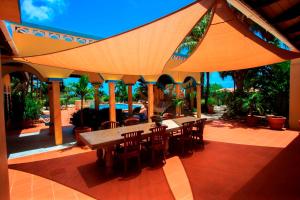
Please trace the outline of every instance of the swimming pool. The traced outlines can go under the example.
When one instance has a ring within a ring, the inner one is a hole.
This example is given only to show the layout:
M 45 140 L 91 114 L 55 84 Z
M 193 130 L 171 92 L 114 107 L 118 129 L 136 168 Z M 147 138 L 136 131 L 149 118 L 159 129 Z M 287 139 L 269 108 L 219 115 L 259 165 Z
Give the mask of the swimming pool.
M 128 104 L 118 103 L 116 105 L 116 109 L 128 110 Z M 109 104 L 100 104 L 99 107 L 100 109 L 109 108 Z M 132 105 L 133 109 L 139 107 L 140 107 L 142 106 L 138 104 L 134 104 Z

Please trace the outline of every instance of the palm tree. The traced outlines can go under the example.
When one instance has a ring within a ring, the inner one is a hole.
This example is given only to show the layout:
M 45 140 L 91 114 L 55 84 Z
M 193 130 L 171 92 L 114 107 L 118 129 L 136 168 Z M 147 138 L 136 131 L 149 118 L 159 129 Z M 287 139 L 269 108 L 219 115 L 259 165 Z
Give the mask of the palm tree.
M 70 99 L 74 97 L 73 89 L 72 86 L 68 85 L 66 86 L 65 86 L 63 91 L 63 95 L 65 99 L 65 106 L 67 110 L 68 106 Z
M 83 106 L 84 100 L 88 94 L 94 93 L 92 89 L 88 87 L 89 81 L 88 76 L 86 75 L 82 75 L 84 76 L 81 76 L 79 81 L 78 83 L 74 83 L 72 84 L 73 88 L 73 90 L 76 96 L 80 97 L 81 103 L 81 113 L 80 117 L 81 121 L 81 126 L 83 126 Z
M 208 100 L 210 92 L 210 73 L 208 72 L 206 72 L 206 88 L 205 103 L 205 107 L 208 112 Z

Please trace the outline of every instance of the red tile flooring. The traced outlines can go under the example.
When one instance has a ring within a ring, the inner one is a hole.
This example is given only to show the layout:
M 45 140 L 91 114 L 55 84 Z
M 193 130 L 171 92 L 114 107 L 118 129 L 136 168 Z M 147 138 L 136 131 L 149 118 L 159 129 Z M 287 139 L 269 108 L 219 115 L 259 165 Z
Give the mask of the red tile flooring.
M 90 151 L 90 152 L 57 158 L 14 165 L 10 165 L 8 168 L 23 171 L 47 178 L 72 188 L 78 191 L 89 195 L 97 199 L 173 199 L 172 193 L 169 188 L 162 168 L 153 169 L 149 168 L 144 168 L 141 174 L 139 174 L 126 178 L 117 177 L 107 178 L 101 170 L 96 162 L 96 151 Z
M 192 155 L 181 159 L 191 186 L 194 199 L 300 199 L 300 139 L 296 131 L 274 131 L 264 128 L 249 128 L 237 123 L 218 121 L 207 124 L 205 131 L 205 139 L 210 138 L 206 142 L 205 149 L 196 151 Z M 96 156 L 94 151 L 84 150 L 77 148 L 58 152 L 53 152 L 9 161 L 9 168 L 27 172 L 51 179 L 95 198 L 108 199 L 174 199 L 167 182 L 162 168 L 144 168 L 141 174 L 126 179 L 118 177 L 105 179 L 95 161 Z M 260 145 L 255 147 L 256 143 Z M 223 142 L 215 142 L 219 140 Z

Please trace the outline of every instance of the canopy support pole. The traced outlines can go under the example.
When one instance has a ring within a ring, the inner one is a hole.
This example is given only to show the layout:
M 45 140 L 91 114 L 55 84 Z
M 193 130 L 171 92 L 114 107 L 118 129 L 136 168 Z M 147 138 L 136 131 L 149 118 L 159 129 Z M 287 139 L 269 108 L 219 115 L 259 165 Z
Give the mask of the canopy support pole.
M 109 113 L 110 121 L 116 121 L 116 107 L 115 103 L 116 105 L 115 98 L 115 81 L 108 81 L 109 85 Z
M 201 118 L 201 85 L 199 84 L 198 83 L 196 87 L 197 91 L 197 117 L 200 118 Z
M 151 117 L 154 113 L 154 97 L 153 93 L 154 95 L 153 86 L 155 84 L 151 83 L 147 83 L 148 89 L 148 122 L 151 122 Z
M 95 110 L 98 111 L 99 111 L 99 106 L 100 102 L 99 95 L 99 89 L 101 84 L 99 83 L 92 83 L 94 90 L 94 100 Z
M 133 103 L 132 94 L 132 84 L 128 84 L 128 112 L 129 116 L 131 116 L 133 111 L 133 106 L 132 108 Z
M 180 83 L 176 83 L 175 87 L 176 97 L 178 100 L 180 97 Z M 180 116 L 181 114 L 181 105 L 176 105 L 176 116 Z
M 11 199 L 10 198 L 9 189 L 8 169 L 7 155 L 6 138 L 5 124 L 4 111 L 4 98 L 3 93 L 4 95 L 3 88 L 4 88 L 3 83 L 2 74 L 1 55 L 1 49 L 0 51 L 0 187 L 0 199 L 7 200 Z
M 289 118 L 289 125 L 290 129 L 299 130 L 299 124 L 298 120 L 300 120 L 300 88 L 300 59 L 295 59 L 291 61 L 290 72 L 290 93 Z
M 61 114 L 60 95 L 60 81 L 58 80 L 50 80 L 50 82 L 48 86 L 49 92 L 49 98 L 50 114 L 50 118 L 51 118 L 50 122 L 50 126 L 49 128 L 55 136 L 55 143 L 56 145 L 60 145 L 63 143 L 62 128 Z

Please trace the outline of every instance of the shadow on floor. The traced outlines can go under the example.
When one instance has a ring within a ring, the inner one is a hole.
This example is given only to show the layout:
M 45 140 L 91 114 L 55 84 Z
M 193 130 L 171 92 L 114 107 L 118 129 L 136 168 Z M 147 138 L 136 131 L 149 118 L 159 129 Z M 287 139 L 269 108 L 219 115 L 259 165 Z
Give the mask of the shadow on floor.
M 164 200 L 169 199 L 174 199 L 171 191 L 169 187 L 162 168 L 152 169 L 151 170 L 147 167 L 143 168 L 141 173 L 132 175 L 132 176 L 124 178 L 118 175 L 121 172 L 117 172 L 111 176 L 107 176 L 104 169 L 98 165 L 96 153 L 95 151 L 68 156 L 40 161 L 19 164 L 9 165 L 9 168 L 30 173 L 50 179 L 98 199 L 160 199 Z
M 236 192 L 230 199 L 244 199 L 246 198 L 251 199 L 300 199 L 300 138 L 299 136 L 285 148 L 270 162 L 260 171 Z
M 54 135 L 50 135 L 49 133 L 49 129 L 47 128 L 43 128 L 37 132 L 31 133 L 23 133 L 25 134 L 17 133 L 15 130 L 13 134 L 8 133 L 6 138 L 7 140 L 7 150 L 8 158 L 10 154 L 32 150 L 36 150 L 44 148 L 53 147 L 55 146 L 55 140 Z M 72 133 L 73 127 L 74 126 L 64 126 L 63 129 L 63 142 L 64 144 L 72 142 L 76 141 L 75 140 Z

